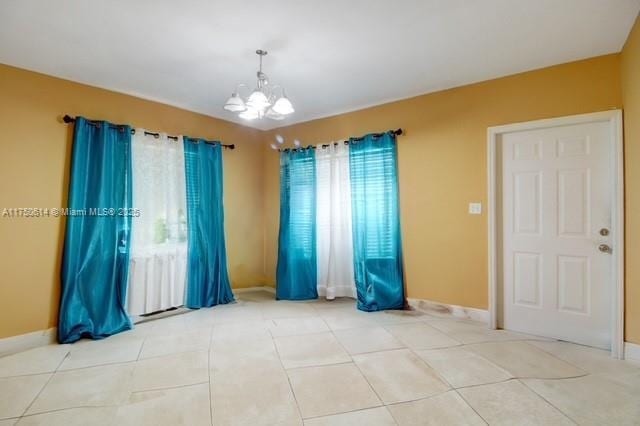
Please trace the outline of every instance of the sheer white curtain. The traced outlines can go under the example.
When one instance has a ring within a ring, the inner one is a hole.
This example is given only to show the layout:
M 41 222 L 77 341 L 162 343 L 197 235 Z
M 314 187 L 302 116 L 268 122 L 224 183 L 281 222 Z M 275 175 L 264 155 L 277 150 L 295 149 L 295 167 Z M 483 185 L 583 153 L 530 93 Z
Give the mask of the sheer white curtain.
M 140 211 L 139 217 L 132 217 L 132 234 L 128 294 L 128 310 L 130 315 L 139 315 L 182 305 L 184 301 L 186 274 L 187 254 L 186 190 L 183 140 L 180 136 L 177 141 L 169 139 L 165 133 L 157 137 L 146 135 L 144 129 L 137 129 L 132 139 L 132 156 L 133 206 Z
M 327 147 L 318 146 L 316 150 L 316 192 L 317 260 L 318 266 L 317 270 L 318 294 L 329 299 L 337 297 L 356 297 L 353 262 L 352 222 L 351 209 L 351 194 L 349 168 L 349 146 L 342 143 L 332 144 Z

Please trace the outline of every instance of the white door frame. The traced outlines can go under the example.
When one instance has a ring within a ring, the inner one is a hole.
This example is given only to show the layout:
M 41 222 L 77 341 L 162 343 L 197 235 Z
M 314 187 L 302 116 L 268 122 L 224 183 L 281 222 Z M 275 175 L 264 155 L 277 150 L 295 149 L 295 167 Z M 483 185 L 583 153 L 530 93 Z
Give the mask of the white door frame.
M 503 283 L 498 283 L 498 264 L 499 258 L 502 254 L 497 252 L 497 224 L 496 219 L 497 203 L 499 195 L 496 190 L 496 174 L 498 165 L 496 160 L 498 137 L 503 134 L 536 129 L 596 122 L 608 122 L 610 126 L 612 144 L 610 148 L 611 156 L 612 185 L 615 189 L 612 193 L 612 267 L 614 286 L 612 297 L 612 334 L 611 353 L 612 357 L 622 359 L 624 355 L 624 212 L 624 177 L 622 110 L 612 110 L 600 112 L 497 126 L 488 128 L 487 154 L 488 162 L 488 237 L 489 249 L 488 264 L 489 300 L 489 328 L 496 329 L 498 324 L 497 312 L 498 306 L 498 288 Z

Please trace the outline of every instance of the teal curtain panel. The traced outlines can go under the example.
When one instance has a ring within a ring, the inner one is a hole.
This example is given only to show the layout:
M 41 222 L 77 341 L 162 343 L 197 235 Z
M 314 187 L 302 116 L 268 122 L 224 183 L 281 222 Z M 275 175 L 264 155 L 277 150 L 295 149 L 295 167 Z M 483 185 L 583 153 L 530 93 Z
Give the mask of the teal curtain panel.
M 396 138 L 394 132 L 388 132 L 381 135 L 368 135 L 363 138 L 350 140 L 350 167 L 354 264 L 354 270 L 357 294 L 357 306 L 360 311 L 375 311 L 391 309 L 403 309 L 405 300 L 404 291 L 401 231 L 399 216 L 398 172 Z
M 129 126 L 117 126 L 103 121 L 91 123 L 82 117 L 77 117 L 74 130 L 68 203 L 68 210 L 85 213 L 67 216 L 65 240 L 61 272 L 62 288 L 58 327 L 58 339 L 60 343 L 70 343 L 85 337 L 95 339 L 100 339 L 131 328 L 131 323 L 126 311 L 126 303 L 131 217 L 128 212 L 132 205 L 131 188 L 131 130 Z
M 276 299 L 281 300 L 301 300 L 314 299 L 318 298 L 317 284 L 316 211 L 316 174 L 315 151 L 311 149 L 299 149 L 280 152 L 280 195 L 281 199 L 280 214 L 279 244 L 276 277 Z
M 234 301 L 228 274 L 224 227 L 222 147 L 220 143 L 207 143 L 203 140 L 184 137 L 184 146 L 187 201 L 188 246 L 186 307 L 194 309 L 229 303 Z

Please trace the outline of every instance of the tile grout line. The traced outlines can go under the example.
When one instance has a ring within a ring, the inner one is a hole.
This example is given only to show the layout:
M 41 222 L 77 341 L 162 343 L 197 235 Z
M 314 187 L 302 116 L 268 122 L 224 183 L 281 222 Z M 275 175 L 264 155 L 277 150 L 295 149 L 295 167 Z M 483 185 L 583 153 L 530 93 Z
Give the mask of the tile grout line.
M 539 394 L 533 389 L 529 387 L 526 383 L 519 379 L 514 379 L 517 381 L 521 384 L 527 389 L 544 401 L 556 410 L 571 422 L 577 425 L 579 425 L 580 424 L 558 407 L 550 401 L 548 400 L 543 396 Z M 542 379 L 537 379 L 540 380 Z
M 489 423 L 476 409 L 473 405 L 469 403 L 469 401 L 458 391 L 459 390 L 454 388 L 454 392 L 464 401 L 467 406 L 471 408 L 471 409 L 485 424 L 489 425 Z
M 587 373 L 581 375 L 562 377 L 547 377 L 549 378 L 533 377 L 515 376 L 512 378 L 516 379 L 521 380 L 536 380 L 557 381 L 575 379 L 585 377 L 592 375 L 593 374 Z
M 299 417 L 304 425 L 304 418 L 302 415 L 301 409 L 296 395 L 291 382 L 288 372 L 285 368 L 276 343 L 273 335 L 270 329 L 266 329 L 271 337 L 272 343 L 279 361 L 287 380 L 288 385 L 294 400 Z M 270 320 L 274 325 L 275 327 L 275 322 L 272 320 Z
M 352 363 L 356 368 L 365 381 L 380 403 L 379 407 L 385 407 L 386 411 L 390 414 L 396 424 L 398 424 L 391 414 L 387 408 L 386 410 L 386 405 L 384 401 L 375 389 L 369 380 L 363 372 L 355 361 L 353 357 L 346 349 L 342 344 L 335 334 L 333 329 L 329 327 L 331 335 L 350 358 Z M 376 407 L 368 407 L 364 409 L 370 409 Z
M 79 409 L 92 409 L 109 408 L 113 408 L 115 409 L 121 406 L 117 404 L 106 404 L 104 405 L 78 405 L 67 407 L 53 409 L 40 412 L 22 415 L 21 417 L 17 418 L 10 418 L 13 419 L 17 419 L 19 420 L 23 418 L 27 418 L 45 414 L 74 410 Z
M 196 386 L 201 385 L 208 383 L 208 381 L 201 381 L 201 382 L 178 385 L 160 387 L 156 388 L 152 388 L 140 390 L 136 390 L 129 392 L 132 394 L 138 394 L 142 393 L 162 391 L 169 390 L 178 389 Z
M 456 388 L 426 360 L 425 360 L 417 354 L 413 348 L 408 348 L 411 353 L 419 359 L 433 371 L 437 376 L 439 378 L 450 387 L 450 390 L 445 391 L 432 396 L 433 397 L 444 394 L 450 391 L 455 392 L 465 403 L 485 424 L 489 424 L 487 420 L 461 395 L 457 388 Z M 443 348 L 437 348 L 442 349 L 456 348 L 465 346 L 462 342 L 461 344 Z M 457 341 L 457 340 L 452 338 L 452 340 Z
M 455 387 L 442 375 L 425 360 L 422 360 L 437 374 L 441 377 L 444 382 L 448 384 L 451 388 L 465 403 L 485 424 L 489 425 L 489 423 L 476 409 L 473 405 L 469 403 L 465 397 L 459 392 L 458 388 Z M 414 354 L 417 356 L 422 359 L 418 354 Z
M 423 322 L 417 323 L 408 323 L 392 324 L 384 325 L 383 327 L 387 332 L 391 334 L 399 341 L 403 344 L 409 349 L 414 350 L 410 346 L 401 339 L 393 334 L 393 331 L 387 327 L 410 324 L 411 325 L 419 324 L 421 325 L 425 325 L 438 333 L 443 335 L 448 338 L 459 344 L 447 346 L 435 348 L 415 349 L 416 350 L 431 350 L 448 349 L 450 348 L 464 346 L 465 344 L 436 328 L 431 326 L 427 323 Z
M 358 409 L 342 412 L 308 417 L 302 420 L 307 420 L 320 419 L 328 417 L 344 415 L 347 414 L 360 412 L 382 408 L 386 409 L 388 407 L 383 404 L 383 405 L 372 407 L 358 408 Z M 394 421 L 397 426 L 399 424 L 397 422 L 391 413 L 387 410 Z
M 209 350 L 207 349 L 202 348 L 198 349 L 180 350 L 176 352 L 172 352 L 156 355 L 145 357 L 138 360 L 126 361 L 114 363 L 104 364 L 100 365 L 109 365 L 126 363 L 133 362 L 151 360 L 166 357 L 189 353 L 198 352 L 204 352 Z M 92 368 L 90 367 L 81 367 L 77 369 L 87 368 Z M 99 364 L 95 366 L 100 366 Z M 72 370 L 67 370 L 70 371 Z
M 58 372 L 58 371 L 62 365 L 63 365 L 65 360 L 71 355 L 71 348 L 69 348 L 69 349 L 65 355 L 59 363 L 53 372 L 54 373 Z
M 69 372 L 73 372 L 90 369 L 95 368 L 103 367 L 118 366 L 122 366 L 131 364 L 135 364 L 137 362 L 134 358 L 133 360 L 124 361 L 106 362 L 108 363 L 98 364 L 92 365 L 74 368 L 70 369 L 56 370 L 55 373 L 59 373 L 61 374 Z M 141 360 L 144 361 L 145 359 Z
M 485 424 L 489 424 L 487 420 L 477 411 L 451 383 L 430 364 L 416 353 L 413 349 L 409 348 L 412 353 L 421 360 L 445 383 L 450 387 L 452 391 L 456 393 L 465 403 L 469 408 L 471 408 Z M 433 397 L 447 393 L 448 391 L 441 393 L 431 396 Z M 451 347 L 458 347 L 458 345 Z M 447 348 L 440 348 L 443 349 L 449 349 Z M 464 346 L 464 344 L 461 345 Z
M 211 389 L 212 386 L 211 381 L 211 355 L 212 357 L 211 349 L 213 342 L 214 325 L 212 325 L 210 332 L 209 339 L 209 343 L 207 353 L 207 364 L 208 384 L 209 408 L 209 414 L 210 426 L 213 426 L 213 405 Z
M 580 377 L 588 375 L 590 373 L 584 370 L 580 367 L 574 364 L 559 357 L 551 352 L 548 351 L 535 345 L 530 345 L 530 343 L 529 346 L 533 346 L 532 347 L 543 352 L 560 361 L 572 366 L 573 367 L 581 371 L 585 371 L 585 374 L 581 376 L 577 376 L 575 377 Z M 524 340 L 524 342 L 528 344 L 529 341 L 539 341 L 541 340 L 532 339 Z M 549 343 L 554 343 L 563 342 L 559 340 L 555 340 Z
M 42 387 L 26 408 L 25 408 L 20 416 L 21 419 L 28 411 L 32 407 L 35 402 L 40 396 L 44 390 L 48 385 L 51 381 L 57 372 L 60 367 L 69 356 L 71 351 L 70 347 L 69 350 L 62 359 L 59 363 L 55 370 L 52 372 L 50 376 Z
M 144 346 L 146 343 L 148 336 L 144 336 L 142 343 L 138 352 L 138 357 L 137 355 L 136 361 L 139 361 L 143 350 Z
M 285 368 L 285 371 L 292 371 L 305 370 L 313 368 L 323 367 L 338 366 L 352 364 L 353 362 L 351 359 L 350 361 L 336 362 L 329 363 L 325 364 L 309 365 L 293 367 L 289 368 Z
M 50 376 L 42 387 L 36 395 L 32 400 L 29 405 L 25 408 L 20 416 L 20 418 L 24 417 L 25 415 L 33 405 L 35 402 L 40 396 L 44 390 L 51 381 L 56 373 L 55 372 L 50 374 Z
M 52 370 L 39 372 L 26 374 L 20 374 L 16 375 L 4 376 L 0 377 L 0 380 L 5 379 L 22 378 L 35 376 L 47 374 L 52 374 L 56 372 L 55 368 Z M 73 371 L 71 370 L 61 370 L 61 372 L 68 371 Z
M 499 384 L 508 382 L 513 380 L 517 380 L 519 378 L 512 376 L 508 378 L 503 380 L 484 383 L 474 384 L 456 387 L 452 388 L 457 390 L 464 389 L 469 389 L 478 387 L 482 386 Z
M 511 372 L 500 366 L 495 363 L 483 354 L 477 352 L 472 349 L 464 349 L 469 350 L 473 353 L 487 361 L 491 364 L 503 370 L 512 375 L 514 379 L 526 379 L 549 380 L 561 380 L 577 378 L 583 377 L 587 376 L 591 374 L 583 369 L 556 356 L 533 345 L 528 345 L 535 349 L 539 349 L 546 354 L 578 370 L 583 372 L 583 374 L 573 376 L 563 377 L 548 378 L 530 377 L 518 377 L 514 376 Z M 479 345 L 489 343 L 499 343 L 522 342 L 527 343 L 527 340 L 509 340 L 507 341 L 496 341 L 480 342 L 467 344 L 463 344 L 463 348 L 469 346 Z

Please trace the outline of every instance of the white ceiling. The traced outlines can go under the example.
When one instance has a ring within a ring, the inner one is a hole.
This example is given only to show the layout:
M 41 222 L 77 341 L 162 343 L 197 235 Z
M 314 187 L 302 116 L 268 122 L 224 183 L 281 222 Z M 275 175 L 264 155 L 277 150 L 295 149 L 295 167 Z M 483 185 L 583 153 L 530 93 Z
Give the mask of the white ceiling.
M 185 108 L 197 112 L 266 129 L 335 114 L 452 87 L 575 60 L 620 51 L 640 8 L 639 0 L 239 0 L 1 0 L 0 5 L 0 62 Z M 255 83 L 256 48 L 269 50 L 264 69 L 273 83 L 284 85 L 297 110 L 285 123 L 266 120 L 248 123 L 221 109 L 237 82 Z

